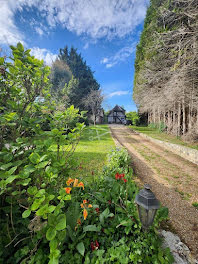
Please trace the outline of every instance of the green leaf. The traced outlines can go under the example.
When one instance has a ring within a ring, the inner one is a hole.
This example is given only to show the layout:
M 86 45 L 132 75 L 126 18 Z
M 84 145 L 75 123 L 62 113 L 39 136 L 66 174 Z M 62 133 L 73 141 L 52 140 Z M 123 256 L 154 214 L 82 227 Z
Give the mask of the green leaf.
M 32 203 L 31 210 L 33 210 L 34 211 L 38 209 L 41 203 L 45 200 L 45 196 L 39 199 L 34 200 L 33 205 Z
M 14 191 L 13 193 L 12 191 L 12 195 L 15 195 L 13 196 L 20 194 L 22 192 L 18 191 Z
M 50 254 L 50 259 L 49 264 L 58 264 L 59 263 L 59 259 L 58 261 L 60 255 L 60 251 L 56 249 Z
M 91 231 L 98 232 L 101 230 L 101 227 L 97 227 L 96 225 L 88 225 L 84 227 L 83 230 L 85 232 Z
M 52 205 L 51 204 L 48 208 L 48 213 L 51 213 L 55 210 L 56 206 Z
M 40 159 L 40 157 L 38 153 L 32 153 L 29 157 L 30 161 L 34 164 L 38 164 Z
M 51 241 L 52 240 L 54 239 L 56 235 L 56 231 L 55 228 L 51 227 L 47 230 L 46 235 L 47 240 Z
M 36 213 L 37 216 L 41 216 L 45 215 L 48 211 L 48 204 L 46 204 L 40 208 Z
M 16 174 L 15 176 L 11 176 L 7 178 L 5 182 L 7 183 L 5 184 L 9 184 L 13 182 L 18 176 Z
M 29 217 L 30 213 L 31 215 L 31 210 L 29 209 L 27 210 L 25 210 L 22 215 L 22 218 L 26 218 Z
M 2 165 L 1 165 L 0 169 L 2 170 L 6 170 L 10 167 L 11 167 L 13 163 L 9 162 L 11 163 L 9 163 Z
M 28 165 L 24 167 L 24 171 L 25 173 L 29 173 L 29 174 L 35 171 L 36 170 L 34 166 L 32 165 Z
M 66 230 L 61 230 L 63 231 L 58 232 L 58 238 L 61 242 L 62 241 L 65 239 L 66 235 Z
M 106 208 L 102 213 L 102 214 L 106 219 L 108 217 L 110 212 L 109 209 L 110 208 Z
M 9 162 L 13 159 L 13 155 L 10 153 L 6 153 L 8 154 L 4 154 L 3 159 L 5 162 Z
M 57 219 L 57 223 L 55 228 L 57 229 L 55 230 L 62 230 L 66 228 L 66 215 L 64 214 L 62 214 L 58 216 Z
M 29 187 L 27 190 L 28 194 L 33 195 L 35 195 L 37 192 L 38 191 L 36 186 L 32 186 L 34 187 Z
M 55 239 L 54 239 L 50 241 L 50 251 L 54 251 L 57 247 L 58 245 L 58 241 Z
M 17 49 L 22 52 L 24 51 L 24 49 L 23 45 L 19 42 L 17 45 Z
M 44 161 L 42 162 L 37 165 L 36 166 L 37 169 L 45 168 L 48 164 L 48 161 Z
M 45 189 L 40 189 L 35 196 L 36 197 L 38 198 L 43 196 L 44 194 L 45 196 Z
M 25 179 L 21 181 L 17 182 L 17 185 L 20 185 L 27 186 L 31 180 L 31 178 L 26 178 L 28 179 Z
M 121 223 L 115 227 L 118 228 L 120 226 L 132 226 L 132 222 L 131 219 L 128 219 L 126 220 L 121 221 Z
M 78 243 L 78 245 L 76 247 L 79 253 L 83 256 L 84 256 L 85 251 L 85 247 L 83 242 L 82 242 Z
M 48 156 L 49 155 L 44 154 L 46 155 L 41 156 L 40 161 L 41 162 L 45 160 Z
M 0 57 L 0 65 L 3 65 L 4 61 L 4 57 Z
M 11 175 L 16 171 L 17 167 L 16 166 L 12 168 L 8 171 L 8 174 Z

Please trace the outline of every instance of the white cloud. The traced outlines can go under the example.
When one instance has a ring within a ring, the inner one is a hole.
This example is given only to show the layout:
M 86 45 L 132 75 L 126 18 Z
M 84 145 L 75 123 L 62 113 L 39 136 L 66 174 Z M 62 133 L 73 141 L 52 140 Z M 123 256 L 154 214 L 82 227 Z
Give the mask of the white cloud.
M 120 62 L 124 61 L 135 51 L 136 47 L 136 42 L 135 42 L 131 44 L 131 46 L 124 47 L 118 51 L 115 55 L 108 58 L 103 58 L 100 62 L 102 63 L 100 64 L 105 64 L 106 68 L 110 68 L 114 66 Z
M 44 32 L 41 28 L 37 27 L 36 26 L 35 30 L 41 37 L 44 33 Z
M 85 50 L 89 48 L 89 43 L 88 42 L 83 46 L 83 50 L 84 48 Z
M 46 18 L 46 24 L 51 27 L 57 26 L 58 24 L 67 29 L 79 35 L 85 34 L 93 39 L 104 38 L 111 39 L 115 37 L 119 37 L 121 38 L 133 32 L 137 25 L 141 23 L 145 16 L 147 5 L 150 0 L 119 0 L 115 1 L 111 0 L 102 0 L 98 1 L 92 0 L 46 0 L 41 1 L 39 0 L 1 0 L 0 19 L 0 29 L 1 33 L 0 38 L 0 42 L 3 43 L 16 44 L 17 41 L 25 39 L 22 32 L 17 27 L 15 23 L 15 15 L 21 14 L 17 13 L 25 7 L 30 10 L 33 7 L 37 9 L 40 13 L 40 17 Z M 39 34 L 42 32 L 38 30 Z
M 108 58 L 103 58 L 101 61 L 102 64 L 104 64 L 108 63 Z
M 45 63 L 50 66 L 57 57 L 57 55 L 52 53 L 48 50 L 46 49 L 42 49 L 37 47 L 33 47 L 31 50 L 31 55 L 32 55 L 41 60 L 44 60 Z
M 23 35 L 18 29 L 15 24 L 14 17 L 14 13 L 17 9 L 17 4 L 12 3 L 12 1 L 0 1 L 0 6 L 1 4 L 0 11 L 0 43 L 9 45 L 11 44 L 15 44 L 20 41 L 23 43 Z
M 108 98 L 110 98 L 114 96 L 120 96 L 130 94 L 130 91 L 115 91 L 117 92 L 113 92 L 105 96 Z

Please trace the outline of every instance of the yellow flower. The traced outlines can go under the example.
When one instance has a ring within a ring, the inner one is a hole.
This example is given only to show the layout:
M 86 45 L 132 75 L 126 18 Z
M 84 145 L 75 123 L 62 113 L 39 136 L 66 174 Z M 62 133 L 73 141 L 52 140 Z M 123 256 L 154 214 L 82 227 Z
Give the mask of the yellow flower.
M 75 178 L 74 182 L 73 187 L 77 187 L 78 185 L 78 179 Z
M 92 205 L 90 204 L 89 203 L 88 208 L 92 208 Z
M 84 191 L 84 186 L 83 182 L 80 182 L 77 187 L 82 187 Z
M 84 209 L 83 214 L 84 219 L 85 221 L 88 215 L 88 213 L 86 209 Z
M 70 193 L 72 189 L 73 188 L 67 187 L 65 188 L 64 188 L 66 193 L 69 194 L 70 194 Z
M 72 182 L 73 184 L 74 180 L 71 178 L 69 178 L 66 182 L 67 186 L 70 186 Z

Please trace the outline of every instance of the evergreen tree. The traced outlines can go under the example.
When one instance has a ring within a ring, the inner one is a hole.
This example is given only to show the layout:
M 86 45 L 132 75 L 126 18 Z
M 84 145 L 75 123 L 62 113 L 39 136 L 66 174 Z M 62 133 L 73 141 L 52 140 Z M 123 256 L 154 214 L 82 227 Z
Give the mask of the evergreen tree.
M 84 103 L 83 98 L 84 98 L 93 90 L 99 90 L 99 85 L 93 75 L 94 74 L 91 70 L 91 68 L 85 63 L 87 62 L 83 60 L 82 55 L 77 53 L 77 49 L 76 49 L 72 47 L 69 52 L 67 45 L 64 49 L 60 49 L 60 53 L 58 57 L 58 60 L 68 66 L 73 76 L 73 78 L 78 80 L 78 85 L 73 85 L 68 95 L 70 100 L 70 103 L 74 105 L 75 107 L 79 107 L 82 110 L 87 109 L 87 108 Z

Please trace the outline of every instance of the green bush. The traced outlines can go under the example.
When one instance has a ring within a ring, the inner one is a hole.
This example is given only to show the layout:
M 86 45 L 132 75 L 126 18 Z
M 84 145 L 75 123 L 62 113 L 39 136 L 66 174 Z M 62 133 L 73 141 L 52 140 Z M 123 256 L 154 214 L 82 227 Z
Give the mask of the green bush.
M 0 66 L 1 70 L 0 81 L 0 101 L 1 105 L 0 126 L 0 216 L 1 220 L 0 225 L 0 262 L 13 263 L 46 263 L 49 259 L 51 263 L 58 263 L 60 252 L 59 248 L 66 232 L 66 211 L 67 201 L 72 198 L 67 194 L 63 188 L 65 180 L 73 165 L 71 159 L 73 153 L 79 141 L 84 125 L 77 122 L 82 115 L 72 106 L 61 111 L 57 110 L 55 104 L 51 99 L 48 91 L 50 85 L 48 77 L 50 69 L 41 62 L 30 55 L 30 50 L 25 50 L 20 42 L 16 47 L 11 46 L 12 52 L 11 62 L 6 62 L 4 58 L 0 58 Z M 37 99 L 41 94 L 43 98 L 43 104 Z

